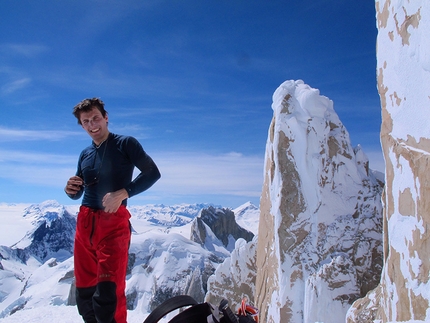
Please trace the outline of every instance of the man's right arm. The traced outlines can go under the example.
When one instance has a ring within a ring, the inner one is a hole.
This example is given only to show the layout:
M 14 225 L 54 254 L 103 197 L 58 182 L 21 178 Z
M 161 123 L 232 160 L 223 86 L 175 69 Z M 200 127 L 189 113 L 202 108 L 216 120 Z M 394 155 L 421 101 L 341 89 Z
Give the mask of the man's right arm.
M 65 189 L 64 189 L 67 195 L 72 199 L 76 200 L 78 199 L 82 196 L 83 192 L 83 180 L 78 176 L 72 176 L 67 182 Z

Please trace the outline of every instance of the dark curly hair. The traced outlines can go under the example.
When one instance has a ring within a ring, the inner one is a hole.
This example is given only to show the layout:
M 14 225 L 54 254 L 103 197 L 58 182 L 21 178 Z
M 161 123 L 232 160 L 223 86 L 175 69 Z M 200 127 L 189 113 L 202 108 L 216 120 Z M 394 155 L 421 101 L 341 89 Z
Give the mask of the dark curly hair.
M 73 110 L 73 114 L 77 119 L 79 124 L 81 125 L 80 116 L 81 112 L 88 112 L 92 110 L 93 108 L 97 108 L 101 113 L 104 118 L 107 114 L 107 112 L 104 107 L 104 103 L 101 99 L 97 98 L 88 99 L 90 98 L 83 100 L 76 105 Z

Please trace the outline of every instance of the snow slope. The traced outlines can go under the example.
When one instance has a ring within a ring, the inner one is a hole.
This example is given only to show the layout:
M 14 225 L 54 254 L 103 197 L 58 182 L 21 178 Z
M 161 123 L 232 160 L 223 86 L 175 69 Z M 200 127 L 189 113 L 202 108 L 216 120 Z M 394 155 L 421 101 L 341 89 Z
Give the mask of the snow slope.
M 219 258 L 219 254 L 229 256 L 227 249 L 216 255 L 189 239 L 192 220 L 198 216 L 201 210 L 210 206 L 205 204 L 197 205 L 183 205 L 170 206 L 158 205 L 131 206 L 133 232 L 130 253 L 129 273 L 127 277 L 126 293 L 128 298 L 129 322 L 142 322 L 154 306 L 175 293 L 195 294 L 204 297 L 202 277 L 209 277 L 224 258 Z M 49 227 L 58 219 L 64 220 L 62 213 L 69 213 L 76 216 L 78 205 L 63 206 L 54 201 L 46 201 L 40 204 L 28 205 L 22 204 L 16 205 L 0 204 L 0 220 L 2 232 L 0 238 L 0 322 L 26 323 L 31 322 L 81 322 L 74 303 L 71 286 L 73 282 L 73 256 L 61 261 L 52 257 L 41 263 L 39 257 L 30 252 L 18 251 L 17 247 L 27 248 L 34 243 L 34 233 L 38 227 Z M 241 218 L 246 218 L 246 208 L 255 211 L 256 207 L 249 203 L 241 207 Z M 65 237 L 74 233 L 64 232 Z M 64 245 L 65 252 L 69 246 Z

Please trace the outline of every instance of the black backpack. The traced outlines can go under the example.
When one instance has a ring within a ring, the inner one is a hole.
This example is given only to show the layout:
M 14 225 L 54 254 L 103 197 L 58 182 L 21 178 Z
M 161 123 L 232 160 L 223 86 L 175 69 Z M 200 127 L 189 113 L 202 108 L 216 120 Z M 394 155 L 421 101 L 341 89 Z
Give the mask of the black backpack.
M 256 323 L 256 322 L 251 315 L 244 314 L 238 315 L 234 314 L 228 305 L 228 300 L 223 299 L 217 309 L 207 302 L 203 303 L 199 303 L 191 297 L 187 295 L 181 295 L 170 298 L 160 305 L 153 311 L 150 314 L 143 323 L 156 323 L 167 314 L 177 309 L 188 306 L 191 306 L 172 318 L 168 323 Z

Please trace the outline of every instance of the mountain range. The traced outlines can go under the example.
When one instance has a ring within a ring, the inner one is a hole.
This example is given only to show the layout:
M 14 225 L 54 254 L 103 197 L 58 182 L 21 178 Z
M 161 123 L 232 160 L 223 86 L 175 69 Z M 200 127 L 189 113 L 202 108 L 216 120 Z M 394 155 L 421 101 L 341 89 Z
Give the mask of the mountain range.
M 202 302 L 207 291 L 207 281 L 218 265 L 228 258 L 238 240 L 251 241 L 257 231 L 258 217 L 258 208 L 251 203 L 247 203 L 234 210 L 206 204 L 184 204 L 171 206 L 159 205 L 130 206 L 132 230 L 132 241 L 129 251 L 129 259 L 126 292 L 130 321 L 142 321 L 148 313 L 166 299 L 179 294 L 187 294 Z M 70 312 L 75 321 L 81 319 L 70 308 L 74 307 L 73 242 L 78 206 L 64 206 L 52 200 L 37 204 L 27 205 L 0 205 L 0 212 L 8 216 L 8 223 L 12 223 L 12 216 L 16 222 L 25 222 L 27 230 L 23 236 L 15 236 L 17 241 L 10 245 L 0 245 L 0 322 L 28 322 L 35 320 L 53 321 L 58 312 Z M 41 318 L 38 313 L 41 308 L 44 314 Z M 5 235 L 5 239 L 11 241 L 12 237 Z

